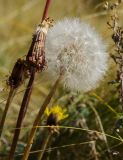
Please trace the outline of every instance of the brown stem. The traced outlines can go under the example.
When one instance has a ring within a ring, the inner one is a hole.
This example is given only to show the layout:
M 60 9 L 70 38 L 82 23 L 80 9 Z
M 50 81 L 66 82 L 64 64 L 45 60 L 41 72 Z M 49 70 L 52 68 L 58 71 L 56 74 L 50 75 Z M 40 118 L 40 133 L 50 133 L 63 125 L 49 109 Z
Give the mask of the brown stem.
M 45 18 L 47 18 L 48 11 L 51 1 L 52 0 L 47 0 L 43 14 L 42 18 L 42 22 Z
M 123 112 L 123 65 L 121 63 L 120 70 L 120 78 L 121 82 L 120 93 L 120 98 L 122 109 Z M 123 57 L 122 60 L 123 62 Z
M 41 146 L 41 151 L 38 156 L 38 160 L 42 160 L 44 154 L 47 147 L 49 141 L 52 135 L 51 132 L 48 131 L 48 132 L 44 138 L 44 139 Z
M 37 116 L 36 117 L 35 122 L 34 120 L 33 126 L 30 133 L 27 144 L 25 148 L 23 158 L 22 160 L 27 160 L 29 155 L 29 154 L 33 141 L 37 128 L 36 126 L 38 125 L 43 114 L 47 106 L 50 102 L 50 101 L 54 94 L 59 83 L 61 79 L 61 75 L 62 76 L 61 74 L 58 79 L 56 81 L 49 93 L 44 102 L 42 106 L 41 106 Z
M 0 139 L 2 134 L 2 133 L 5 121 L 8 110 L 11 103 L 17 90 L 13 88 L 10 88 L 10 90 L 6 104 L 3 114 L 0 124 Z
M 27 87 L 25 92 L 24 96 L 20 109 L 17 122 L 16 125 L 16 127 L 13 140 L 9 156 L 9 160 L 13 160 L 14 155 L 17 144 L 18 139 L 19 137 L 21 124 L 22 124 L 25 114 L 27 110 L 28 105 L 30 98 L 32 90 L 34 80 L 35 76 L 35 71 L 33 71 Z
M 20 130 L 24 117 L 26 113 L 27 109 L 31 94 L 34 80 L 35 78 L 36 69 L 35 66 L 31 66 L 31 74 L 30 81 L 29 79 L 28 85 L 25 92 L 21 106 L 18 118 L 16 125 L 16 128 L 12 144 L 10 151 L 9 158 L 9 160 L 12 160 L 14 156 L 15 150 L 17 145 L 18 137 L 19 139 Z M 31 65 L 33 63 L 30 63 L 30 58 L 34 59 L 33 54 L 39 51 L 38 49 L 40 48 L 41 53 L 38 54 L 40 54 L 44 53 L 44 46 L 45 40 L 44 36 L 42 36 L 40 34 L 36 33 L 38 34 L 34 35 L 29 51 L 26 58 L 27 58 L 27 63 L 28 61 Z M 44 19 L 48 12 L 49 4 L 50 4 L 50 0 L 47 0 L 46 3 L 45 10 L 44 8 L 44 13 L 42 19 Z M 41 37 L 41 42 L 39 41 L 40 35 Z M 41 43 L 43 44 L 41 46 L 40 42 Z M 38 42 L 37 40 L 38 38 Z M 30 55 L 31 53 L 31 57 Z M 37 48 L 37 51 L 36 50 Z

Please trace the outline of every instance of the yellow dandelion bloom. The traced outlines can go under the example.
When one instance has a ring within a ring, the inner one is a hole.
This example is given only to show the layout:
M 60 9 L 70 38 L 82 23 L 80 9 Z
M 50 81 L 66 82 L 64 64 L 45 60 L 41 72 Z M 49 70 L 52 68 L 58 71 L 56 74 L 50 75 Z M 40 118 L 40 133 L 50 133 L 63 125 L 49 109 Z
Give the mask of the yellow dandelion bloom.
M 67 111 L 68 110 L 64 109 L 61 107 L 57 105 L 55 106 L 54 106 L 51 108 L 46 108 L 45 113 L 47 117 L 52 113 L 53 114 L 57 115 L 57 120 L 59 121 L 64 119 L 68 117 L 68 114 L 66 113 Z

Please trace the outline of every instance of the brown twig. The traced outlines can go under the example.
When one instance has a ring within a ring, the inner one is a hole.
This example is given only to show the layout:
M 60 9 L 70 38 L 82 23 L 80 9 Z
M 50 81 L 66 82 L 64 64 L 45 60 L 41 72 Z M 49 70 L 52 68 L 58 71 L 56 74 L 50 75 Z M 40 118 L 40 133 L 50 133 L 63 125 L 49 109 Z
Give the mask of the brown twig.
M 112 39 L 115 45 L 116 46 L 112 49 L 114 49 L 114 53 L 111 56 L 116 64 L 117 66 L 116 77 L 115 81 L 118 85 L 117 89 L 119 93 L 119 99 L 121 106 L 122 114 L 123 112 L 123 27 L 121 27 L 119 23 L 118 8 L 121 3 L 123 3 L 123 1 L 119 0 L 118 0 L 114 3 L 107 3 L 108 7 L 108 8 L 111 12 L 111 15 L 110 19 L 107 23 L 109 27 L 112 31 L 113 32 L 112 35 Z M 116 123 L 114 131 L 119 131 L 120 126 L 122 126 L 122 119 L 123 121 L 122 115 Z
M 117 66 L 118 70 L 117 71 L 116 82 L 120 83 L 119 84 L 119 88 L 117 89 L 119 89 L 121 106 L 122 106 L 122 112 L 123 110 L 123 29 L 119 24 L 119 20 L 117 12 L 117 8 L 121 3 L 121 1 L 119 1 L 115 3 L 108 3 L 107 6 L 108 4 L 108 9 L 114 12 L 111 15 L 110 21 L 107 22 L 107 23 L 109 27 L 113 32 L 112 37 L 112 39 L 115 45 L 114 52 L 116 53 L 112 54 L 111 55 L 111 59 L 112 57 L 114 61 L 118 67 Z

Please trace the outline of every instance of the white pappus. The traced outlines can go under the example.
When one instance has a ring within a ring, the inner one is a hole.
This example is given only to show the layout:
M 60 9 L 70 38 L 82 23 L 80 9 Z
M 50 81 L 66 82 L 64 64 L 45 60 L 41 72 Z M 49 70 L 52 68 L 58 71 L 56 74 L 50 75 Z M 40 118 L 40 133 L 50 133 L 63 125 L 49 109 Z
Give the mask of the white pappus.
M 102 78 L 107 68 L 107 62 L 108 56 L 106 52 L 106 47 L 103 42 L 101 38 L 96 32 L 95 30 L 91 28 L 88 24 L 81 22 L 79 19 L 75 18 L 66 18 L 62 20 L 57 22 L 51 29 L 49 29 L 46 40 L 46 45 L 45 49 L 46 53 L 46 57 L 48 65 L 48 71 L 56 78 L 62 68 L 64 72 L 64 75 L 62 79 L 62 84 L 69 89 L 73 91 L 81 91 L 85 92 L 96 87 L 98 83 Z

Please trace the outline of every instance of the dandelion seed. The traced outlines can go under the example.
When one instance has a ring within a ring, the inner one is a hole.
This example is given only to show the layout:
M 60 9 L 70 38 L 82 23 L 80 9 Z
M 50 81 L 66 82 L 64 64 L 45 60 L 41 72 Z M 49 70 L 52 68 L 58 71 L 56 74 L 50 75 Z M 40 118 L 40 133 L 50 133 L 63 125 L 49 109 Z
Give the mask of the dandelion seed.
M 91 28 L 88 24 L 80 22 L 80 20 L 75 18 L 73 19 L 67 19 L 67 18 L 63 20 L 56 23 L 48 32 L 48 34 L 46 40 L 46 57 L 48 64 L 48 71 L 55 77 L 60 73 L 61 69 L 63 70 L 64 74 L 64 75 L 61 82 L 67 88 L 71 90 L 78 91 L 84 91 L 82 92 L 88 91 L 96 87 L 98 83 L 102 78 L 107 68 L 107 59 L 108 57 L 106 52 L 106 48 L 102 40 L 95 30 Z

